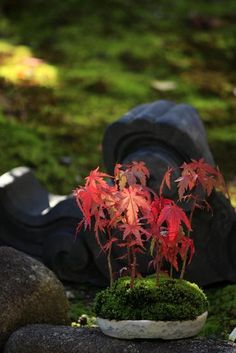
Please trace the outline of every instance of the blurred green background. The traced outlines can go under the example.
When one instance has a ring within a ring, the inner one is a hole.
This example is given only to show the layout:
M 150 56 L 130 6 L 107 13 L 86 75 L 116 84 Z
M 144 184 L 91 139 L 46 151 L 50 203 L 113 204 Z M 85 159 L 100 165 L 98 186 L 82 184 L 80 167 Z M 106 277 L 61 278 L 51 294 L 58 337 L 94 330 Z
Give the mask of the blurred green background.
M 227 178 L 232 195 L 235 191 L 236 153 L 236 4 L 235 0 L 202 0 L 198 1 L 178 0 L 69 0 L 65 1 L 55 0 L 2 0 L 0 9 L 0 174 L 20 165 L 30 166 L 47 189 L 58 194 L 70 193 L 90 169 L 102 164 L 101 143 L 105 127 L 135 105 L 159 99 L 166 99 L 189 103 L 199 110 L 206 127 L 210 145 L 217 163 Z

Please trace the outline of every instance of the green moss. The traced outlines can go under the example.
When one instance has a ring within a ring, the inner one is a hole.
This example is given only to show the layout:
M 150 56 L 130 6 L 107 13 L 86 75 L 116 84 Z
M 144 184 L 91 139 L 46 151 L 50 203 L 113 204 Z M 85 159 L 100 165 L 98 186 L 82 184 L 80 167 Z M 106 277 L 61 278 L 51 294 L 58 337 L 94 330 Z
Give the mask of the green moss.
M 86 323 L 81 324 L 90 327 L 94 325 L 96 320 L 93 305 L 94 298 L 99 289 L 89 286 L 85 286 L 81 284 L 75 288 L 74 286 L 67 289 L 67 294 L 69 294 L 69 300 L 70 304 L 69 317 L 71 321 L 71 325 L 75 327 L 79 327 L 81 325 L 80 321 L 81 317 L 86 317 Z
M 205 325 L 202 330 L 201 335 L 209 337 L 219 337 L 227 340 L 229 334 L 233 330 L 236 325 L 236 285 L 226 285 L 228 286 L 223 286 L 209 289 L 206 291 L 209 302 L 209 313 L 207 321 Z
M 101 292 L 96 296 L 95 305 L 95 314 L 103 318 L 119 320 L 139 320 L 143 319 L 156 320 L 186 320 L 194 319 L 208 309 L 208 305 L 206 297 L 200 288 L 196 285 L 183 280 L 170 279 L 162 278 L 158 287 L 156 285 L 155 278 L 151 276 L 146 278 L 137 279 L 133 289 L 130 288 L 130 279 L 119 279 L 112 288 L 109 288 Z

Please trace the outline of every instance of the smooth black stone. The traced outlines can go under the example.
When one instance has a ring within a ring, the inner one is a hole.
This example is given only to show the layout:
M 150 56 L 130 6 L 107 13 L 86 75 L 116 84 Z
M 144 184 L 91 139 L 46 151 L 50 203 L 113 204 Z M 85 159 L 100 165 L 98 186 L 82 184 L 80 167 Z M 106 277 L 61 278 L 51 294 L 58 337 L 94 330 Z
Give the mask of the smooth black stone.
M 156 149 L 160 148 L 160 156 L 165 149 L 167 155 L 169 151 L 170 158 L 177 161 L 204 158 L 207 163 L 214 164 L 214 161 L 208 145 L 205 130 L 197 112 L 194 108 L 186 104 L 175 104 L 172 102 L 164 100 L 138 106 L 128 112 L 118 120 L 109 125 L 104 135 L 103 144 L 103 149 L 104 161 L 109 173 L 113 173 L 115 163 L 125 161 L 128 155 L 136 153 L 138 151 L 155 146 Z

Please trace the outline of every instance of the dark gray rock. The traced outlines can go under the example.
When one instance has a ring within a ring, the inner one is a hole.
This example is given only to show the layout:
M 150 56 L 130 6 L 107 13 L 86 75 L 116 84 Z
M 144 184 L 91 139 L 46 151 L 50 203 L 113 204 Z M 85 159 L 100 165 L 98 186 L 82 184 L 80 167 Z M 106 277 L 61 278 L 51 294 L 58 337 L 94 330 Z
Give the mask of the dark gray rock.
M 68 302 L 62 284 L 51 271 L 38 261 L 26 255 L 21 252 L 9 247 L 0 247 L 0 314 L 0 349 L 11 333 L 19 328 L 28 324 L 45 323 L 57 325 L 58 324 L 68 324 Z
M 159 168 L 161 164 L 161 169 L 174 164 L 178 164 L 190 158 L 198 159 L 203 157 L 207 163 L 214 164 L 214 160 L 208 145 L 205 129 L 197 111 L 191 106 L 187 104 L 176 104 L 173 102 L 165 100 L 161 100 L 150 103 L 137 106 L 129 111 L 118 120 L 109 125 L 104 135 L 103 144 L 103 154 L 105 165 L 109 173 L 113 173 L 115 163 L 133 160 L 134 153 L 137 158 L 137 152 L 141 152 L 144 157 L 146 149 L 152 149 L 151 154 L 155 154 L 156 160 L 159 163 L 151 166 L 156 177 L 160 173 Z
M 99 329 L 74 328 L 70 327 L 62 326 L 57 327 L 49 325 L 31 325 L 20 329 L 12 334 L 5 347 L 4 353 L 171 353 L 231 353 L 236 352 L 236 345 L 218 340 L 196 339 L 191 339 L 172 341 L 151 340 L 129 341 L 114 339 L 103 335 Z

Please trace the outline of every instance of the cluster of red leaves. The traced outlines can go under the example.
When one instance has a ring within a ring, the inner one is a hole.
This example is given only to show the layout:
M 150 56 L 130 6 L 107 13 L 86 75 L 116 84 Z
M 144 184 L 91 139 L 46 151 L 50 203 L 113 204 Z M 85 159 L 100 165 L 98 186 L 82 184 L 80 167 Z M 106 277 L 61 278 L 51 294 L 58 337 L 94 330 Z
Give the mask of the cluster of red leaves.
M 226 192 L 226 188 L 225 184 L 224 179 L 218 168 L 215 168 L 204 161 L 204 159 L 199 160 L 193 160 L 189 163 L 185 163 L 180 167 L 181 171 L 181 176 L 176 180 L 178 187 L 179 199 L 182 200 L 187 197 L 190 197 L 192 192 L 194 188 L 200 186 L 202 190 L 208 198 L 212 192 L 214 188 L 218 188 L 224 192 Z
M 127 247 L 127 256 L 130 260 L 130 268 L 136 267 L 136 254 L 145 250 L 147 241 L 151 241 L 152 247 L 151 251 L 154 255 L 153 266 L 159 269 L 163 259 L 170 263 L 178 271 L 178 254 L 182 259 L 187 249 L 190 249 L 190 258 L 194 251 L 192 240 L 185 236 L 184 229 L 191 231 L 191 226 L 189 220 L 183 210 L 172 201 L 156 194 L 145 185 L 150 173 L 143 162 L 133 162 L 132 164 L 124 166 L 117 164 L 115 168 L 114 177 L 108 175 L 99 171 L 99 168 L 93 170 L 87 178 L 85 186 L 75 190 L 75 194 L 78 205 L 83 214 L 83 219 L 78 228 L 80 231 L 81 225 L 91 228 L 92 221 L 97 241 L 103 251 L 109 252 L 114 243 L 118 246 Z M 118 239 L 114 234 L 113 229 L 120 229 L 122 236 L 122 240 Z M 106 236 L 106 243 L 101 244 L 99 235 L 104 232 Z M 113 183 L 106 183 L 106 178 L 113 179 Z M 133 272 L 133 277 L 137 274 Z
M 190 262 L 194 253 L 194 245 L 190 236 L 193 213 L 196 208 L 201 208 L 205 205 L 209 206 L 206 199 L 212 192 L 214 188 L 225 188 L 224 180 L 219 170 L 211 166 L 200 159 L 199 161 L 193 160 L 180 166 L 181 176 L 175 181 L 178 187 L 179 201 L 187 201 L 193 198 L 189 219 L 183 210 L 172 200 L 163 197 L 163 189 L 166 184 L 170 190 L 171 186 L 171 178 L 173 170 L 169 167 L 160 186 L 159 196 L 146 186 L 149 171 L 143 162 L 134 162 L 129 165 L 116 164 L 113 176 L 100 172 L 98 168 L 92 171 L 86 179 L 85 186 L 75 189 L 75 196 L 79 207 L 84 217 L 78 226 L 78 232 L 84 224 L 85 229 L 93 227 L 97 241 L 102 250 L 108 253 L 108 266 L 112 278 L 112 271 L 110 259 L 112 246 L 114 245 L 127 248 L 128 268 L 132 282 L 137 274 L 137 267 L 136 254 L 146 250 L 146 245 L 150 244 L 150 251 L 153 257 L 152 263 L 158 276 L 164 260 L 178 271 L 178 263 L 181 258 L 183 262 L 181 276 L 184 272 L 188 255 Z M 121 239 L 115 235 L 114 229 L 118 229 L 122 235 Z M 105 234 L 105 243 L 100 241 L 100 234 Z M 201 192 L 197 191 L 200 186 Z M 110 182 L 105 181 L 109 178 Z
M 194 253 L 194 247 L 192 239 L 191 239 L 185 235 L 184 227 L 187 231 L 187 234 L 191 229 L 191 225 L 189 220 L 184 211 L 171 200 L 155 195 L 154 199 L 151 205 L 151 210 L 153 219 L 150 223 L 151 229 L 151 252 L 154 256 L 153 263 L 154 268 L 160 270 L 163 259 L 164 259 L 174 267 L 178 272 L 178 255 L 183 261 L 186 252 L 190 251 L 190 257 L 189 262 L 190 262 Z
M 211 194 L 214 189 L 218 189 L 228 195 L 224 179 L 218 167 L 216 168 L 206 163 L 203 158 L 199 160 L 194 160 L 192 159 L 190 163 L 184 163 L 180 167 L 181 176 L 174 181 L 177 183 L 179 200 L 177 201 L 186 202 L 191 201 L 189 220 L 191 225 L 194 212 L 197 208 L 210 210 L 211 208 L 207 200 L 207 199 Z M 179 253 L 183 261 L 183 264 L 180 276 L 182 279 L 185 271 L 187 258 L 188 248 L 193 249 L 193 243 L 185 244 L 183 243 Z M 160 188 L 160 193 L 162 193 L 165 184 L 170 190 L 171 186 L 170 182 L 173 170 L 169 167 L 163 178 Z M 187 227 L 188 229 L 187 237 L 188 241 L 191 241 L 190 234 L 191 229 Z M 192 250 L 190 253 L 190 259 L 191 261 L 191 256 Z

